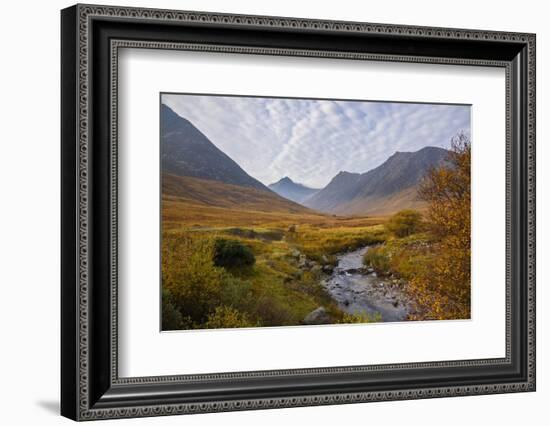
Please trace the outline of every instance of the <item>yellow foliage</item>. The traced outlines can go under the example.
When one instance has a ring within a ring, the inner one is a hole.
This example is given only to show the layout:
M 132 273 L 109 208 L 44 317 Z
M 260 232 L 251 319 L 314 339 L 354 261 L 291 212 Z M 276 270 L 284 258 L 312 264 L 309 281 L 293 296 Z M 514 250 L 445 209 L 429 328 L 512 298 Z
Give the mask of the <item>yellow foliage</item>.
M 162 273 L 163 289 L 168 291 L 175 305 L 179 307 L 182 316 L 189 317 L 195 322 L 203 322 L 211 311 L 218 305 L 223 287 L 223 269 L 214 267 L 212 259 L 214 247 L 212 239 L 206 238 L 193 238 L 187 235 L 164 235 L 162 246 Z
M 435 235 L 438 241 L 433 248 L 425 266 L 410 282 L 409 289 L 420 307 L 419 318 L 442 319 L 464 319 L 470 317 L 471 257 L 471 196 L 470 179 L 471 148 L 469 139 L 462 133 L 453 139 L 452 150 L 447 165 L 433 169 L 424 180 L 420 190 L 420 195 L 429 205 L 426 215 L 431 232 Z
M 220 329 L 218 328 L 236 328 L 257 326 L 257 324 L 249 320 L 246 315 L 233 308 L 225 306 L 220 306 L 215 308 L 215 311 L 209 315 L 204 328 Z

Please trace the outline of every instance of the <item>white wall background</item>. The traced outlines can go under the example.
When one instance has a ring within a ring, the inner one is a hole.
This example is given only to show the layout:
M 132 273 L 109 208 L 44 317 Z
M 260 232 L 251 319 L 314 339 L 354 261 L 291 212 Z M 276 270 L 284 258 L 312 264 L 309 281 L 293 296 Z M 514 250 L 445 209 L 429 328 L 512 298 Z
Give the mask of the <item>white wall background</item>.
M 0 200 L 0 321 L 2 336 L 0 347 L 0 416 L 3 424 L 69 424 L 68 420 L 58 416 L 59 392 L 59 113 L 59 9 L 73 4 L 66 1 L 52 0 L 47 2 L 31 1 L 11 2 L 2 6 L 0 86 Z M 543 188 L 550 186 L 550 169 L 544 165 L 550 160 L 550 148 L 545 142 L 549 136 L 550 127 L 545 119 L 550 113 L 548 82 L 550 71 L 550 34 L 544 2 L 536 0 L 513 1 L 505 0 L 479 1 L 471 0 L 449 3 L 428 0 L 375 2 L 270 0 L 266 1 L 238 0 L 151 0 L 113 1 L 103 0 L 102 4 L 123 4 L 137 6 L 391 23 L 533 32 L 537 33 L 538 182 L 538 391 L 534 393 L 307 408 L 202 415 L 148 419 L 118 420 L 119 424 L 168 424 L 213 425 L 301 424 L 332 425 L 340 423 L 430 425 L 465 425 L 489 422 L 495 425 L 511 425 L 530 421 L 534 424 L 544 424 L 550 393 L 549 343 L 550 337 L 550 293 L 546 286 L 550 277 L 550 234 L 547 219 L 550 215 L 550 193 Z

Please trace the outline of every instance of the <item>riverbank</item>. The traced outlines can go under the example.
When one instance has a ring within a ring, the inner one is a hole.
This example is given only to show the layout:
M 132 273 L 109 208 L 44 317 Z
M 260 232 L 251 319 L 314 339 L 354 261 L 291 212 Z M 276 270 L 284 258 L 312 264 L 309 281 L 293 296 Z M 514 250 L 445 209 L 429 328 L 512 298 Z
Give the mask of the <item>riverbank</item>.
M 379 277 L 374 270 L 363 265 L 363 258 L 371 246 L 366 246 L 337 256 L 337 265 L 330 276 L 321 282 L 326 290 L 337 303 L 339 308 L 346 313 L 371 318 L 375 321 L 387 322 L 404 321 L 413 309 L 413 305 L 406 294 L 401 281 L 395 282 L 387 278 Z

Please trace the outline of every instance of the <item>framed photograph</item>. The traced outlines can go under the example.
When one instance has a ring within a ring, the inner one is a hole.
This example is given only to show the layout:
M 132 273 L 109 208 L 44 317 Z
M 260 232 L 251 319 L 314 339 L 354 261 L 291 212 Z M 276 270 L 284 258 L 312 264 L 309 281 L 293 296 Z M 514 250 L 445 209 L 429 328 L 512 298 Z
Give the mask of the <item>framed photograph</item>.
M 535 391 L 535 34 L 531 34 L 86 5 L 77 5 L 61 11 L 62 85 L 62 343 L 61 412 L 73 420 L 133 417 L 529 391 Z

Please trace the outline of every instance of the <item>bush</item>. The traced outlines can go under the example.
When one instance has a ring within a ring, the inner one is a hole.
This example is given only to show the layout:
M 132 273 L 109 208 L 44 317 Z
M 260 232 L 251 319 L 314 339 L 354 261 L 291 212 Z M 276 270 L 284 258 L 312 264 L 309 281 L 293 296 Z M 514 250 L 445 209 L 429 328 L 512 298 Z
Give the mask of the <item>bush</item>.
M 232 328 L 253 327 L 258 325 L 248 319 L 246 315 L 233 308 L 225 306 L 218 306 L 212 314 L 210 314 L 204 328 L 216 329 L 223 328 Z
M 170 293 L 170 301 L 180 313 L 184 319 L 188 318 L 193 324 L 202 324 L 215 307 L 220 305 L 225 273 L 222 268 L 216 268 L 212 262 L 213 246 L 212 241 L 208 239 L 193 238 L 185 235 L 169 236 L 164 234 L 163 238 L 162 267 L 162 282 L 163 288 Z
M 221 295 L 221 303 L 225 306 L 231 307 L 242 312 L 249 312 L 254 304 L 255 300 L 253 295 L 251 282 L 234 276 L 229 273 L 225 273 L 223 281 L 223 285 Z
M 396 237 L 401 238 L 408 236 L 415 233 L 419 231 L 421 225 L 422 217 L 420 213 L 414 210 L 402 210 L 391 217 L 385 225 L 388 231 L 395 235 Z
M 249 247 L 236 240 L 220 239 L 216 239 L 214 246 L 214 254 L 213 258 L 215 266 L 223 267 L 227 269 L 251 267 L 255 262 L 255 257 Z
M 183 319 L 181 313 L 175 306 L 172 301 L 172 297 L 168 290 L 163 289 L 162 294 L 162 330 L 178 330 L 183 328 Z

